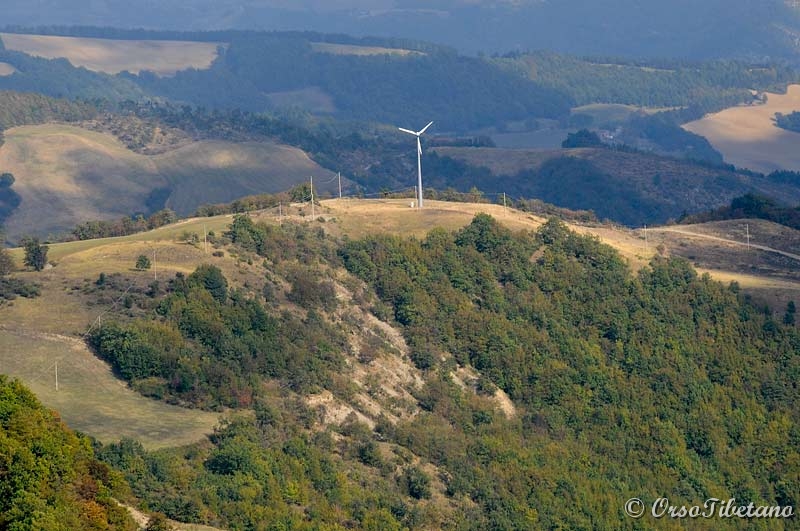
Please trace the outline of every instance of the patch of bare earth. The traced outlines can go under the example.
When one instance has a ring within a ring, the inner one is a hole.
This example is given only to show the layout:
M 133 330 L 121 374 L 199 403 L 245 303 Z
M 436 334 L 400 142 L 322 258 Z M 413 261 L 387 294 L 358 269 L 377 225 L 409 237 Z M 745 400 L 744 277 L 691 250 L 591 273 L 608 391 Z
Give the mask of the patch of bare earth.
M 309 396 L 306 403 L 319 411 L 324 425 L 335 425 L 352 420 L 363 422 L 372 428 L 380 417 L 394 423 L 411 417 L 418 412 L 417 402 L 410 391 L 422 386 L 424 382 L 421 374 L 408 357 L 408 348 L 400 332 L 367 311 L 355 298 L 354 293 L 341 282 L 336 282 L 335 286 L 340 305 L 334 317 L 347 325 L 350 342 L 350 351 L 346 356 L 347 374 L 343 376 L 351 386 L 352 394 L 345 400 L 336 397 L 328 391 Z M 346 273 L 341 272 L 342 280 L 352 283 L 354 279 L 345 279 Z

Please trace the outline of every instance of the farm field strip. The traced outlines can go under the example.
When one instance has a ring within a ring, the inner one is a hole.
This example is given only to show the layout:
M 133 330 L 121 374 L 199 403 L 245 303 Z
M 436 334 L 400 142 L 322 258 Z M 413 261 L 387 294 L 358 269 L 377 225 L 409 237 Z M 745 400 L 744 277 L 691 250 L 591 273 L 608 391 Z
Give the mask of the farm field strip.
M 208 69 L 217 56 L 218 48 L 224 43 L 156 40 L 126 40 L 23 34 L 0 33 L 4 45 L 6 49 L 49 59 L 65 58 L 76 67 L 84 67 L 92 71 L 116 74 L 125 71 L 137 74 L 142 71 L 150 71 L 162 76 L 170 76 L 181 70 L 192 68 L 199 69 Z

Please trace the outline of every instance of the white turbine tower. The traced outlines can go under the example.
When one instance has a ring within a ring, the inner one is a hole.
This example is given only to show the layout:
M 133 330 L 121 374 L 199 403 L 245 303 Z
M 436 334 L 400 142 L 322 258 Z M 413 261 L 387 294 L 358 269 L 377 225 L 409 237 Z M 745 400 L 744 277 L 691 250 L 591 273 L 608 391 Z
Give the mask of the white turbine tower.
M 418 180 L 417 191 L 418 209 L 423 207 L 422 178 L 421 167 L 421 160 L 422 150 L 420 136 L 433 124 L 433 120 L 424 127 L 424 128 L 417 132 L 403 128 L 399 128 L 400 131 L 416 136 L 417 143 L 418 165 Z

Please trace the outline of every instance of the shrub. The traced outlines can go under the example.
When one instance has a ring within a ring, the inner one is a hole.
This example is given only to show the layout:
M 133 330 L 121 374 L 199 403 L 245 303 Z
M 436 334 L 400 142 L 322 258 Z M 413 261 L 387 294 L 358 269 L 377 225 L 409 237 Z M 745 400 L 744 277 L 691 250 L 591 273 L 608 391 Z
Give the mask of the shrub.
M 139 255 L 136 262 L 135 267 L 136 269 L 141 271 L 151 269 L 151 262 L 149 258 L 145 255 Z

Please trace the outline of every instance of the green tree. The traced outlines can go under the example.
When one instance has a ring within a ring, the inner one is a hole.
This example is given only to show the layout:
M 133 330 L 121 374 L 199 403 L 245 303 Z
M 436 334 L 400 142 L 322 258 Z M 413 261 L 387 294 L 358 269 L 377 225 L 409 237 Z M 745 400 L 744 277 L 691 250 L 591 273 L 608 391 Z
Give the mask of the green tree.
M 305 202 L 311 200 L 311 188 L 309 183 L 303 183 L 292 188 L 289 192 L 290 197 L 293 202 Z
M 0 247 L 0 277 L 5 276 L 9 274 L 13 271 L 14 267 L 14 262 L 10 254 L 6 248 Z
M 160 513 L 156 513 L 151 516 L 145 529 L 145 531 L 173 531 L 174 527 L 170 524 L 167 518 L 164 514 Z
M 145 255 L 139 255 L 136 262 L 135 267 L 138 270 L 147 270 L 151 268 L 151 262 L 149 258 Z
M 189 281 L 197 283 L 208 291 L 217 302 L 221 303 L 225 303 L 227 296 L 227 282 L 220 269 L 213 265 L 203 264 L 196 269 L 189 277 Z
M 411 467 L 405 470 L 403 477 L 403 481 L 407 490 L 409 495 L 417 499 L 426 499 L 431 497 L 430 478 L 425 472 L 418 467 Z
M 33 268 L 37 271 L 41 271 L 47 263 L 47 253 L 49 249 L 48 245 L 43 245 L 37 237 L 29 237 L 22 240 L 24 251 L 24 264 L 29 267 Z
M 586 129 L 582 129 L 574 133 L 569 133 L 566 139 L 562 143 L 562 148 L 600 147 L 604 146 L 599 137 L 596 133 Z
M 796 304 L 793 300 L 788 302 L 785 314 L 784 313 L 783 323 L 787 325 L 795 325 Z

